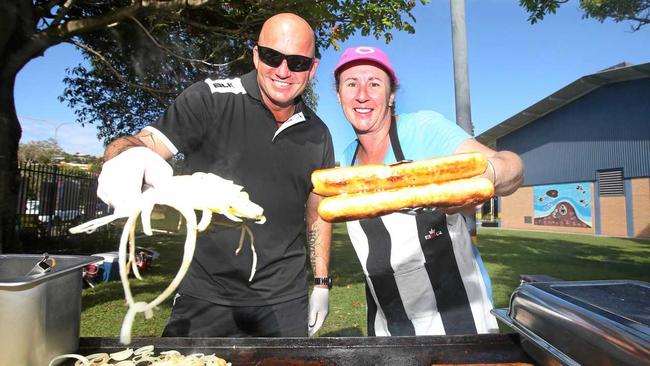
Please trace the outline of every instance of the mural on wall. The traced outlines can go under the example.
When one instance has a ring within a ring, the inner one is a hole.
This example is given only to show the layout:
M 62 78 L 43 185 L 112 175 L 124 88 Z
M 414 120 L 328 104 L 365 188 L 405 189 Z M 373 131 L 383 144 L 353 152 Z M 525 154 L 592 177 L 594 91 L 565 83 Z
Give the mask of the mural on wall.
M 588 228 L 592 228 L 591 199 L 591 182 L 581 182 L 579 183 L 543 185 L 534 187 L 534 224 L 539 225 L 581 227 Z

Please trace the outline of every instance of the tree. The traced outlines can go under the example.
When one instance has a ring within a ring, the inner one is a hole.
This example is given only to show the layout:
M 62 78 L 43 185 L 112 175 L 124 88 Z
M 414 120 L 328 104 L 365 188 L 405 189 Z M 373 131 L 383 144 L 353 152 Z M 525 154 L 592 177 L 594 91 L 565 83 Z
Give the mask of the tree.
M 48 164 L 52 162 L 57 158 L 65 156 L 64 150 L 60 147 L 55 139 L 51 138 L 47 140 L 34 141 L 19 145 L 18 155 L 18 159 L 20 162 L 31 163 L 37 163 Z
M 584 12 L 583 18 L 594 18 L 601 22 L 610 17 L 614 22 L 629 21 L 633 23 L 632 28 L 635 32 L 650 23 L 650 0 L 580 0 L 579 6 Z M 528 11 L 530 15 L 528 20 L 533 24 L 542 19 L 548 14 L 554 14 L 561 4 L 565 3 L 569 0 L 520 0 L 520 4 Z
M 137 125 L 148 122 L 184 85 L 175 82 L 205 67 L 217 73 L 248 68 L 250 64 L 250 48 L 265 19 L 278 12 L 291 11 L 304 17 L 316 30 L 318 50 L 333 46 L 358 31 L 390 42 L 393 30 L 414 32 L 412 11 L 416 0 L 341 0 L 299 1 L 241 0 L 237 1 L 197 0 L 15 0 L 0 2 L 0 203 L 0 249 L 12 240 L 18 184 L 17 154 L 21 131 L 14 104 L 13 92 L 16 75 L 30 60 L 42 55 L 48 48 L 63 42 L 74 44 L 82 50 L 90 65 L 72 72 L 71 83 L 84 82 L 95 91 L 95 98 L 75 100 L 71 94 L 66 101 L 80 105 L 78 117 L 82 123 L 94 122 L 96 111 L 109 102 L 115 105 L 101 113 L 99 136 L 110 136 L 111 119 L 121 133 L 133 132 Z M 167 68 L 149 68 L 158 55 L 163 55 Z M 102 98 L 105 89 L 112 98 Z

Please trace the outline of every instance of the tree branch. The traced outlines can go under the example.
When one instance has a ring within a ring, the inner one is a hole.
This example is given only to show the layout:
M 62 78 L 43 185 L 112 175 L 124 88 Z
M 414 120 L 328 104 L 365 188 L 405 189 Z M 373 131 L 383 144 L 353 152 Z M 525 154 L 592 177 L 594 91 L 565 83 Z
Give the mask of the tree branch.
M 130 19 L 138 25 L 152 42 L 156 46 L 168 53 L 170 55 L 178 59 L 192 63 L 201 63 L 210 67 L 214 67 L 215 68 L 227 66 L 235 62 L 244 58 L 246 54 L 246 50 L 242 55 L 235 59 L 231 61 L 219 64 L 211 63 L 206 61 L 206 59 L 201 60 L 192 58 L 188 58 L 181 55 L 176 54 L 173 50 L 160 44 L 151 34 L 142 23 L 132 16 L 129 16 Z
M 60 24 L 49 24 L 45 23 L 46 27 L 30 37 L 29 41 L 25 42 L 22 47 L 10 56 L 11 60 L 7 63 L 12 66 L 3 71 L 12 73 L 18 70 L 32 58 L 42 53 L 45 49 L 70 39 L 72 39 L 76 36 L 98 30 L 128 18 L 128 17 L 138 13 L 144 13 L 155 12 L 165 10 L 172 11 L 176 9 L 191 8 L 197 8 L 206 4 L 211 0 L 170 0 L 166 1 L 148 0 L 134 0 L 133 5 L 121 8 L 102 16 L 73 20 L 67 20 Z M 60 0 L 52 0 L 47 6 L 54 6 L 60 2 Z
M 211 0 L 170 0 L 166 1 L 148 0 L 135 0 L 133 5 L 121 8 L 102 16 L 75 20 L 70 20 L 60 24 L 54 24 L 43 31 L 43 36 L 50 37 L 61 40 L 100 29 L 114 23 L 119 22 L 141 12 L 150 13 L 164 10 L 169 11 L 185 8 L 197 8 L 206 4 Z
M 234 31 L 229 32 L 226 28 L 221 27 L 217 26 L 212 26 L 206 25 L 202 23 L 183 18 L 182 16 L 178 16 L 175 12 L 171 14 L 165 14 L 166 18 L 172 19 L 176 21 L 180 21 L 195 28 L 203 30 L 218 34 L 225 37 L 238 40 L 242 38 L 242 37 L 237 36 L 242 33 L 241 29 Z
M 67 13 L 70 7 L 74 0 L 68 0 L 60 7 L 55 19 L 53 20 L 52 24 L 58 24 L 63 18 Z
M 105 57 L 97 51 L 93 49 L 89 46 L 77 41 L 71 40 L 69 42 L 82 49 L 94 55 L 104 64 L 105 64 L 112 73 L 117 77 L 119 81 L 131 87 L 143 90 L 149 94 L 157 100 L 163 104 L 168 102 L 158 94 L 175 94 L 177 91 L 166 89 L 158 89 L 135 83 L 129 81 L 124 78 L 117 69 L 115 69 Z
M 53 8 L 58 4 L 59 4 L 61 0 L 53 0 L 49 1 L 47 5 L 46 5 L 49 12 Z M 43 1 L 46 2 L 48 1 Z
M 638 22 L 639 23 L 632 27 L 633 31 L 638 31 L 643 27 L 649 24 L 650 24 L 650 19 L 646 18 L 633 17 L 629 17 L 630 20 Z

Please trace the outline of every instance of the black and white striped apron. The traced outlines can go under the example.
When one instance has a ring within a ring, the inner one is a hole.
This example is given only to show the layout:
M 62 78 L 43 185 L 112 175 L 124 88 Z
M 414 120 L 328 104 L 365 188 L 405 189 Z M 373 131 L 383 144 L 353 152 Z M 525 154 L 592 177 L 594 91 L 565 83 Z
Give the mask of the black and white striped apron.
M 366 277 L 366 295 L 368 307 L 368 335 L 375 336 L 469 334 L 499 332 L 496 320 L 489 312 L 492 306 L 473 245 L 463 218 L 460 214 L 448 215 L 435 211 L 416 214 L 395 213 L 376 218 L 351 221 L 347 223 L 348 232 Z M 392 120 L 390 132 L 391 145 L 397 161 L 405 160 L 397 135 L 396 123 Z M 358 148 L 350 164 L 355 165 Z

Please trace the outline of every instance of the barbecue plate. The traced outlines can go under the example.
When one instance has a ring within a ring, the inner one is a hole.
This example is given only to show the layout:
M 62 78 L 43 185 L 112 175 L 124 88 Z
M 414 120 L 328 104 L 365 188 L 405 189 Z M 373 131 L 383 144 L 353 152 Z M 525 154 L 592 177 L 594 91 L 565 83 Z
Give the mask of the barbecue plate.
M 509 309 L 495 309 L 492 313 L 520 334 L 525 341 L 535 345 L 530 349 L 528 344 L 522 344 L 523 348 L 542 365 L 552 364 L 597 366 L 602 365 L 650 365 L 650 284 L 639 281 L 560 281 L 548 282 L 524 283 L 515 290 L 511 297 Z
M 518 334 L 482 334 L 484 335 L 452 336 L 378 337 L 329 337 L 307 338 L 134 338 L 129 347 L 136 348 L 147 345 L 154 345 L 156 354 L 162 351 L 176 350 L 185 355 L 197 352 L 209 354 L 213 353 L 237 366 L 256 365 L 264 366 L 295 365 L 318 366 L 349 365 L 359 366 L 372 365 L 408 366 L 440 364 L 467 364 L 532 362 L 531 358 L 522 351 Z M 81 338 L 78 353 L 85 355 L 101 352 L 116 352 L 126 348 L 115 338 Z

